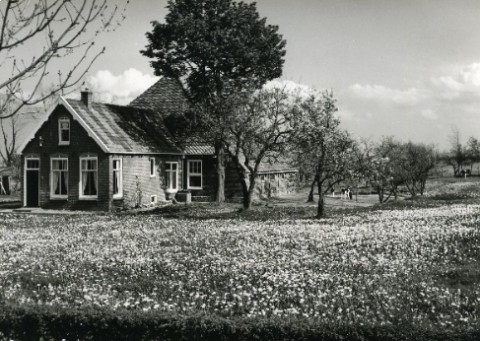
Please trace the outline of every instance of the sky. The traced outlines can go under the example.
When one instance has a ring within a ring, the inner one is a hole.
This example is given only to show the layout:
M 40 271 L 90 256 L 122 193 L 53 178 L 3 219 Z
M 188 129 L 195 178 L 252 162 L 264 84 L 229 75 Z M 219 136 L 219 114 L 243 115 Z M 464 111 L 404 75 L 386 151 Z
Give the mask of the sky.
M 287 42 L 285 64 L 281 80 L 298 83 L 320 90 L 332 90 L 337 100 L 342 126 L 357 138 L 379 138 L 392 135 L 401 140 L 434 144 L 440 149 L 449 149 L 448 137 L 454 127 L 458 128 L 463 143 L 471 136 L 480 137 L 480 1 L 410 0 L 257 0 L 257 7 L 261 17 L 267 17 L 267 23 L 279 26 L 279 31 Z M 125 22 L 114 32 L 102 34 L 95 42 L 97 47 L 106 46 L 106 52 L 93 66 L 86 77 L 86 83 L 95 93 L 95 98 L 100 101 L 126 104 L 156 81 L 148 59 L 138 52 L 148 43 L 144 34 L 152 29 L 151 20 L 164 21 L 167 0 L 134 0 L 127 6 Z

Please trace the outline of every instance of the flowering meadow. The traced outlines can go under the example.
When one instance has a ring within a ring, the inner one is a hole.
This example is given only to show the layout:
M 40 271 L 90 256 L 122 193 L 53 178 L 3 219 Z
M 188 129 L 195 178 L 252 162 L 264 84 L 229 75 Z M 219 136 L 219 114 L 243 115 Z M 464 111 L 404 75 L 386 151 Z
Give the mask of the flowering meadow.
M 0 214 L 0 305 L 22 307 L 49 307 L 85 309 L 101 308 L 109 311 L 162 312 L 177 316 L 205 315 L 227 319 L 298 319 L 330 325 L 367 326 L 409 326 L 437 331 L 478 330 L 480 313 L 480 205 L 455 205 L 431 208 L 362 212 L 356 214 L 319 220 L 283 220 L 260 221 L 225 220 L 187 220 L 163 219 L 157 216 L 44 216 Z

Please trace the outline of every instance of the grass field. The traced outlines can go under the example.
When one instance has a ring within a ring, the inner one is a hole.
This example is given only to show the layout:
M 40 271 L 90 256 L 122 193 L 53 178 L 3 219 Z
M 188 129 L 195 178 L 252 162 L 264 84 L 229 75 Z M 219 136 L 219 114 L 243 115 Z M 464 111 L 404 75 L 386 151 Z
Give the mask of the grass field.
M 157 215 L 57 216 L 0 215 L 0 305 L 10 309 L 39 308 L 59 312 L 66 310 L 114 312 L 119 315 L 169 316 L 175 319 L 197 317 L 242 323 L 269 322 L 279 328 L 284 324 L 306 324 L 307 328 L 323 326 L 339 338 L 344 330 L 366 330 L 385 327 L 393 333 L 392 339 L 423 338 L 416 335 L 457 335 L 460 340 L 480 336 L 480 204 L 477 199 L 478 183 L 455 184 L 451 187 L 433 186 L 428 197 L 408 207 L 404 202 L 385 210 L 372 207 L 348 210 L 333 210 L 327 219 L 309 220 L 310 208 L 259 208 L 245 215 L 232 211 L 231 207 L 201 206 L 194 208 L 180 207 L 169 211 L 170 216 L 180 215 L 182 219 L 172 218 L 165 219 Z M 0 320 L 0 331 L 8 332 L 11 328 Z M 209 219 L 217 214 L 223 219 Z

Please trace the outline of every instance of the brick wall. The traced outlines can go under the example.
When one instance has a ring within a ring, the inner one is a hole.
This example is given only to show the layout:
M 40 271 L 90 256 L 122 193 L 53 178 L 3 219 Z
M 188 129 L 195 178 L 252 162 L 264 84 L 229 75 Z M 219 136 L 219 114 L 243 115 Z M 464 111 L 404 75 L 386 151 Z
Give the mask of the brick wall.
M 123 199 L 112 199 L 112 208 L 131 208 L 135 206 L 137 199 L 140 204 L 151 204 L 151 197 L 156 195 L 158 201 L 162 201 L 166 200 L 166 175 L 166 162 L 178 162 L 178 190 L 182 189 L 183 183 L 182 179 L 183 169 L 181 156 L 171 155 L 150 156 L 148 155 L 111 155 L 109 159 L 121 157 L 122 161 L 123 187 Z M 150 174 L 150 159 L 155 158 L 156 171 L 153 177 Z M 111 176 L 109 183 L 110 194 L 113 190 L 113 176 Z M 110 161 L 110 173 L 113 174 L 112 164 Z M 141 195 L 136 194 L 138 191 Z
M 36 133 L 34 139 L 27 144 L 22 156 L 22 169 L 25 166 L 24 161 L 25 157 L 36 157 L 40 158 L 39 196 L 39 207 L 57 209 L 98 210 L 109 210 L 108 184 L 108 157 L 82 127 L 70 114 L 63 106 L 58 106 L 50 116 L 49 118 Z M 98 159 L 98 200 L 83 200 L 79 199 L 80 167 L 80 156 L 96 156 Z M 68 199 L 50 199 L 50 179 L 51 157 L 64 157 L 68 158 Z M 58 126 L 58 118 L 70 118 L 70 145 L 59 145 Z M 41 136 L 43 140 L 42 146 L 40 146 L 39 137 Z M 22 201 L 24 197 L 24 186 L 22 186 Z M 24 183 L 23 177 L 24 173 L 22 170 L 22 184 Z

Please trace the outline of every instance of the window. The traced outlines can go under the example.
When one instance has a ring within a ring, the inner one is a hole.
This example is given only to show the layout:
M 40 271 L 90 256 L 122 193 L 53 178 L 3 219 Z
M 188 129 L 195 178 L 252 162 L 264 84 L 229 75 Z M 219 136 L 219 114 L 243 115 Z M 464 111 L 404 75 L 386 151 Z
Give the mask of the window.
M 98 195 L 98 161 L 96 157 L 80 157 L 80 165 L 80 198 L 87 199 L 97 199 Z
M 113 178 L 112 176 L 113 182 L 113 198 L 122 198 L 123 196 L 123 186 L 122 165 L 122 160 L 120 159 L 113 159 L 112 162 Z
M 59 145 L 69 145 L 70 143 L 70 120 L 66 118 L 63 118 L 58 120 L 59 127 Z
M 50 194 L 51 198 L 68 198 L 68 158 L 51 158 L 51 167 Z
M 26 159 L 26 169 L 31 170 L 39 170 L 40 166 L 40 160 L 38 159 Z
M 190 189 L 202 189 L 202 161 L 200 160 L 189 160 L 188 163 L 188 186 L 186 186 Z
M 166 180 L 167 190 L 177 190 L 178 188 L 178 163 L 176 162 L 166 162 Z
M 150 158 L 150 175 L 151 177 L 155 177 L 156 173 L 156 169 L 155 158 Z
M 158 202 L 157 195 L 151 195 L 151 204 L 157 204 Z

